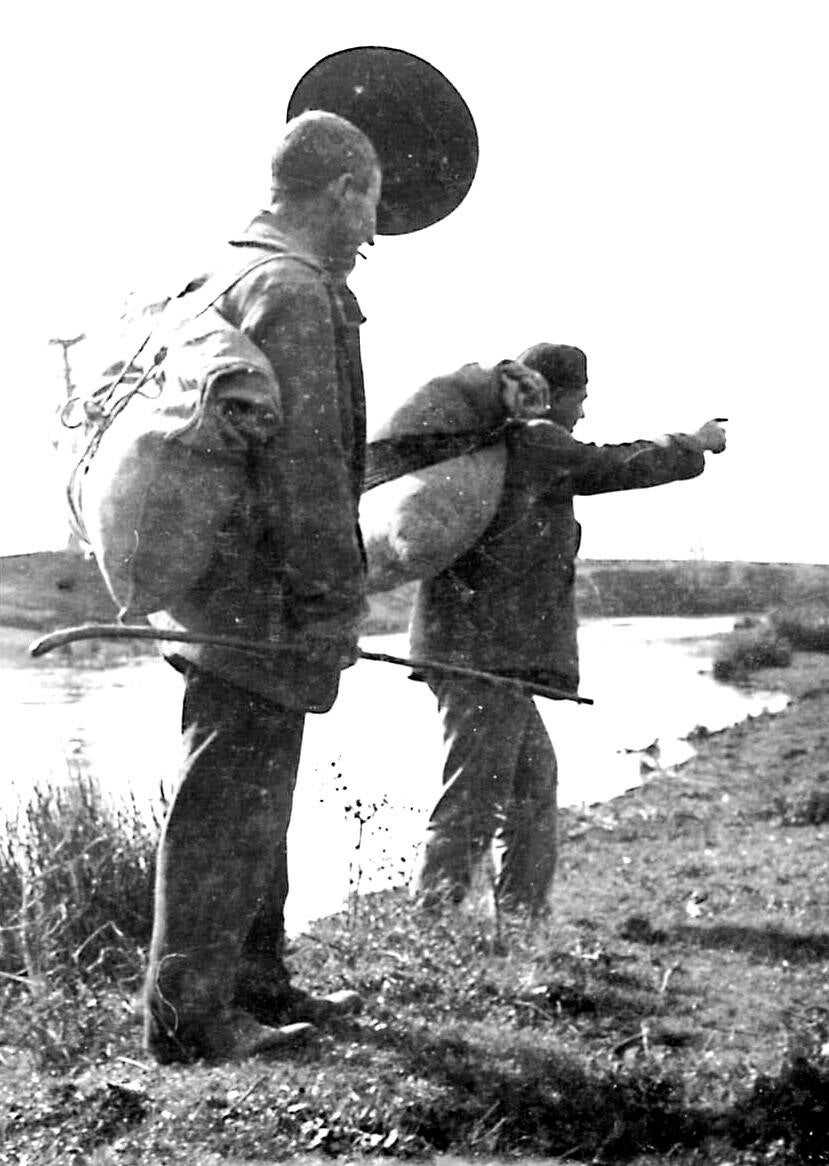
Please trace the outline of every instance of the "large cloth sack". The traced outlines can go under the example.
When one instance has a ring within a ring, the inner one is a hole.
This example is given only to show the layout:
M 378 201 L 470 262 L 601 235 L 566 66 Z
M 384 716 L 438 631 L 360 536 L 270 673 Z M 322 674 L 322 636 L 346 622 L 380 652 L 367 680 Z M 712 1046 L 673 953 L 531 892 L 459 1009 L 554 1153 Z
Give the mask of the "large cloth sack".
M 485 367 L 472 363 L 463 366 L 452 373 L 434 378 L 418 388 L 372 433 L 371 443 L 416 434 L 449 434 L 482 432 L 507 420 L 507 412 L 504 400 L 504 366 Z
M 506 446 L 503 441 L 400 477 L 367 492 L 361 500 L 360 521 L 367 557 L 367 589 L 369 594 L 389 590 L 413 580 L 428 578 L 447 568 L 462 554 L 477 542 L 493 518 L 501 497 L 506 465 Z
M 271 366 L 262 352 L 212 307 L 175 328 L 158 355 L 148 360 L 155 372 L 135 390 L 135 384 L 124 379 L 117 402 L 108 402 L 108 413 L 95 428 L 69 489 L 85 540 L 93 552 L 121 617 L 142 616 L 171 606 L 203 577 L 215 556 L 223 528 L 233 513 L 249 504 L 245 455 L 252 441 L 266 441 L 277 432 L 281 413 L 278 388 Z
M 491 369 L 470 363 L 452 374 L 434 379 L 414 392 L 374 434 L 369 449 L 369 466 L 375 449 L 386 463 L 393 462 L 396 447 L 400 452 L 400 474 L 394 478 L 394 468 L 386 471 L 387 481 L 368 490 L 361 499 L 360 522 L 367 556 L 369 593 L 387 590 L 413 580 L 428 578 L 445 569 L 477 542 L 494 516 L 500 501 L 506 468 L 506 443 L 499 437 L 506 425 L 519 418 L 541 415 L 549 404 L 549 388 L 539 375 L 512 362 L 503 362 Z M 464 453 L 407 472 L 407 459 L 420 441 L 424 449 L 441 447 L 432 437 L 456 436 L 469 447 Z

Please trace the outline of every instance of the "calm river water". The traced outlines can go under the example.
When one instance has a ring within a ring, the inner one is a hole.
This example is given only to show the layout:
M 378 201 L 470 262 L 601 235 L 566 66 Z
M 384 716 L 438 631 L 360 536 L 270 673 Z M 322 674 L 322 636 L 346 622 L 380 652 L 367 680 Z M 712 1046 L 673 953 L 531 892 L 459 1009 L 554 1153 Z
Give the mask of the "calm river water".
M 344 674 L 339 701 L 328 715 L 309 716 L 290 838 L 291 893 L 287 926 L 295 933 L 311 919 L 340 909 L 350 889 L 375 890 L 406 881 L 430 804 L 440 785 L 441 733 L 429 691 L 398 666 L 363 661 Z M 559 756 L 561 804 L 595 803 L 612 798 L 641 781 L 642 750 L 657 743 L 647 759 L 666 769 L 688 759 L 694 751 L 684 738 L 699 724 L 713 731 L 765 710 L 777 712 L 786 704 L 781 693 L 746 693 L 713 680 L 711 673 L 712 637 L 732 629 L 734 617 L 655 618 L 589 620 L 580 630 L 582 694 L 594 698 L 594 707 L 538 700 Z M 151 806 L 162 783 L 171 784 L 176 772 L 181 679 L 154 655 L 103 665 L 83 658 L 28 660 L 24 638 L 16 637 L 0 656 L 0 699 L 4 713 L 6 777 L 0 789 L 0 807 L 7 813 L 35 782 L 60 782 L 79 766 L 90 771 L 114 797 L 132 792 L 141 805 Z M 365 648 L 405 655 L 406 637 L 401 635 L 366 639 Z

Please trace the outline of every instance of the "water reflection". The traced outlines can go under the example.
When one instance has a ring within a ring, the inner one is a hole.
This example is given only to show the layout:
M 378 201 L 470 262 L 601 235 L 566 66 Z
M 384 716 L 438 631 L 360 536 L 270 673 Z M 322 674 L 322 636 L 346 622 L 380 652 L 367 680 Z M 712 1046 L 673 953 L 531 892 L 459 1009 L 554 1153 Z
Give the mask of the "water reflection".
M 344 674 L 340 698 L 329 714 L 309 717 L 290 840 L 292 890 L 287 926 L 295 932 L 309 919 L 339 908 L 349 888 L 367 891 L 406 881 L 429 807 L 440 785 L 441 751 L 440 729 L 430 692 L 397 666 L 364 662 Z M 698 724 L 714 731 L 764 710 L 777 711 L 786 704 L 782 694 L 746 692 L 714 681 L 710 672 L 712 637 L 732 629 L 733 617 L 669 618 L 588 621 L 580 630 L 583 693 L 597 702 L 591 707 L 539 700 L 538 705 L 559 755 L 561 804 L 604 801 L 641 782 L 643 770 L 666 769 L 687 759 L 694 752 L 685 738 Z M 62 782 L 75 765 L 90 771 L 114 797 L 131 793 L 148 809 L 158 797 L 160 784 L 174 781 L 179 748 L 180 678 L 158 657 L 141 655 L 113 665 L 105 653 L 82 651 L 73 660 L 28 662 L 23 637 L 0 667 L 0 700 L 6 710 L 8 781 L 0 790 L 6 809 L 36 782 Z M 405 655 L 405 637 L 374 637 L 365 647 Z

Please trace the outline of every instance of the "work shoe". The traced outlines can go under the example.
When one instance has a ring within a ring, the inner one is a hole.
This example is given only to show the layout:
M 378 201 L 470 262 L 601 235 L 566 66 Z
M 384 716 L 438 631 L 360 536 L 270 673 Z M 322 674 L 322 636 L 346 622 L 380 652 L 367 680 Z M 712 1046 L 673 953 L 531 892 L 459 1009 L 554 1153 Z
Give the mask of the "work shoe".
M 329 1020 L 358 1014 L 362 1010 L 363 1002 L 361 997 L 355 990 L 345 989 L 321 996 L 312 994 L 292 987 L 291 992 L 292 998 L 289 1009 L 290 1018 L 294 1023 L 309 1022 L 313 1025 L 324 1023 Z
M 326 995 L 315 995 L 294 987 L 282 979 L 272 980 L 258 976 L 245 978 L 235 997 L 235 1004 L 244 1009 L 263 1024 L 291 1025 L 308 1021 L 313 1025 L 360 1013 L 364 1001 L 356 991 L 345 989 Z
M 263 1053 L 302 1045 L 317 1033 L 314 1025 L 309 1023 L 292 1023 L 276 1026 L 264 1025 L 249 1013 L 238 1007 L 230 1007 L 207 1019 L 182 1024 L 175 1029 L 166 1028 L 153 1016 L 146 1025 L 145 1046 L 159 1064 L 188 1063 L 199 1060 L 214 1062 L 240 1060 Z

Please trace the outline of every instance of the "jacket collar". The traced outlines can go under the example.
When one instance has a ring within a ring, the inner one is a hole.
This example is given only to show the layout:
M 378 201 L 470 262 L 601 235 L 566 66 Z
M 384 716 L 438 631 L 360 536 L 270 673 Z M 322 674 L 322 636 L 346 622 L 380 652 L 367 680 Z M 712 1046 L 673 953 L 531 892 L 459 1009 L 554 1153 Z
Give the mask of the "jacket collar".
M 254 218 L 245 231 L 230 240 L 231 246 L 248 247 L 262 247 L 279 252 L 287 252 L 323 274 L 327 274 L 325 267 L 318 258 L 305 248 L 298 247 L 288 234 L 278 228 L 272 213 L 267 210 L 262 210 Z

